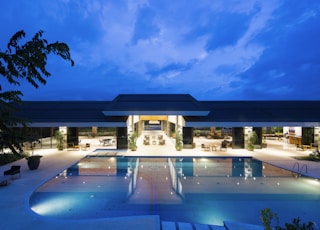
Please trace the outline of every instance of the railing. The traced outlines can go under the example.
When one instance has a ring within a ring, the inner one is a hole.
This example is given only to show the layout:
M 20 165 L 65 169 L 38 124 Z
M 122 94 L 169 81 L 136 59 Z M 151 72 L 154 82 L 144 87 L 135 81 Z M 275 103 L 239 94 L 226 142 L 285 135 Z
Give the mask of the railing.
M 299 163 L 297 162 L 295 162 L 293 166 L 292 171 L 295 171 L 295 167 L 297 166 L 297 172 L 301 171 L 299 169 Z
M 292 172 L 298 173 L 299 175 L 300 177 L 300 175 L 303 171 L 305 168 L 305 174 L 306 174 L 308 173 L 307 164 L 303 164 L 301 167 L 301 169 L 299 163 L 300 162 L 295 162 L 292 168 Z
M 303 170 L 305 167 L 305 171 L 306 175 L 308 172 L 307 168 L 307 164 L 303 164 L 305 165 L 302 165 L 300 172 L 301 174 Z

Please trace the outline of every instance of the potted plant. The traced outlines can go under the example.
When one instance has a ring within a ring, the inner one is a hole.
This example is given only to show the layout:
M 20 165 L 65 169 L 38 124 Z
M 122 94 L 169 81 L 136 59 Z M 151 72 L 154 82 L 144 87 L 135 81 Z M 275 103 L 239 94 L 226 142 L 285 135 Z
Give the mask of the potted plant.
M 181 133 L 177 130 L 175 133 L 175 146 L 177 151 L 181 151 L 182 149 L 182 137 Z
M 56 130 L 55 137 L 56 141 L 57 145 L 56 145 L 58 150 L 61 151 L 64 149 L 64 140 L 63 142 L 64 137 L 62 133 L 58 130 L 57 132 Z
M 129 148 L 133 151 L 137 150 L 137 146 L 136 141 L 137 137 L 135 132 L 134 132 L 130 135 L 129 142 Z
M 32 156 L 28 156 L 26 157 L 28 166 L 30 170 L 33 170 L 38 169 L 38 168 L 40 164 L 40 158 L 43 156 L 39 155 L 30 155 Z
M 250 135 L 248 140 L 247 149 L 251 151 L 253 151 L 255 147 L 256 143 L 257 145 L 258 137 L 255 131 L 253 131 Z
M 34 147 L 36 146 L 36 142 L 30 142 L 30 147 L 32 152 L 31 156 L 29 153 L 27 153 L 25 158 L 27 159 L 27 163 L 30 170 L 34 170 L 38 168 L 40 164 L 40 158 L 43 156 L 39 155 L 34 155 Z

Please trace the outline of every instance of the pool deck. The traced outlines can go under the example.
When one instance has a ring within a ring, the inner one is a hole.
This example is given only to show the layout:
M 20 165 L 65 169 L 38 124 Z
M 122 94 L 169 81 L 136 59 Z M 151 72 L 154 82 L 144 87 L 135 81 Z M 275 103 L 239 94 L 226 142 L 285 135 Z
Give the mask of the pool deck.
M 1 199 L 0 206 L 0 217 L 1 215 L 0 229 L 4 230 L 23 229 L 45 229 L 49 230 L 54 229 L 115 229 L 119 230 L 126 229 L 144 229 L 157 230 L 161 227 L 159 216 L 149 216 L 117 218 L 90 220 L 69 221 L 65 220 L 55 220 L 39 216 L 31 211 L 29 207 L 29 197 L 36 188 L 60 172 L 90 153 L 97 148 L 101 148 L 98 141 L 94 143 L 91 139 L 91 149 L 85 151 L 81 150 L 77 151 L 58 151 L 54 149 L 36 150 L 34 154 L 42 155 L 40 167 L 36 170 L 29 170 L 25 159 L 6 165 L 0 167 L 0 171 L 1 175 L 13 165 L 21 165 L 21 176 L 16 175 L 12 178 L 8 178 L 8 186 L 0 187 L 0 195 Z M 251 156 L 274 165 L 289 169 L 302 169 L 301 173 L 313 177 L 320 179 L 320 163 L 307 161 L 298 161 L 293 157 L 309 155 L 312 151 L 297 151 L 294 146 L 286 144 L 281 141 L 273 140 L 268 142 L 268 148 L 251 151 L 240 149 L 228 149 L 225 151 L 202 151 L 200 145 L 204 142 L 209 141 L 203 138 L 195 138 L 197 148 L 193 149 L 184 149 L 181 151 L 174 151 L 169 138 L 165 146 L 148 146 L 138 145 L 138 151 L 133 151 L 119 152 L 119 154 L 129 156 L 195 156 L 201 156 L 205 157 L 212 156 Z M 230 226 L 230 230 L 235 229 Z

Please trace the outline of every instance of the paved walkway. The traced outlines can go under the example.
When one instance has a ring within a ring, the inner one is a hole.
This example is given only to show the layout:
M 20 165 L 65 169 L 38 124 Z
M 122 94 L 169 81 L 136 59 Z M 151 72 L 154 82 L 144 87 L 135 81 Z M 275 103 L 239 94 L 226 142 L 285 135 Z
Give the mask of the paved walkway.
M 0 227 L 1 230 L 26 229 L 69 229 L 96 229 L 115 229 L 119 230 L 126 229 L 160 229 L 160 221 L 158 216 L 150 216 L 118 218 L 78 221 L 54 220 L 38 216 L 31 211 L 29 207 L 29 198 L 33 191 L 42 184 L 63 170 L 70 166 L 95 149 L 100 147 L 97 139 L 97 145 L 86 151 L 56 151 L 55 149 L 47 150 L 36 150 L 34 154 L 39 154 L 43 156 L 38 170 L 30 171 L 27 167 L 27 162 L 25 159 L 0 167 L 0 173 L 8 169 L 13 165 L 21 165 L 21 177 L 16 179 L 9 180 L 9 185 L 5 187 L 0 187 L 0 214 L 1 218 Z M 226 151 L 213 151 L 207 152 L 201 150 L 201 143 L 207 141 L 206 139 L 196 138 L 197 147 L 194 149 L 185 149 L 180 152 L 175 151 L 170 144 L 170 137 L 165 146 L 142 147 L 141 144 L 137 151 L 128 151 L 122 154 L 127 155 L 145 156 L 148 155 L 171 156 L 177 155 L 184 156 L 252 156 L 272 164 L 280 166 L 284 168 L 291 169 L 295 166 L 297 170 L 297 161 L 292 157 L 304 155 L 308 155 L 310 152 L 297 151 L 293 146 L 287 146 L 281 142 L 271 141 L 267 149 L 261 149 L 253 151 L 229 149 Z M 305 161 L 299 161 L 299 169 L 305 168 L 302 173 L 320 179 L 320 163 Z

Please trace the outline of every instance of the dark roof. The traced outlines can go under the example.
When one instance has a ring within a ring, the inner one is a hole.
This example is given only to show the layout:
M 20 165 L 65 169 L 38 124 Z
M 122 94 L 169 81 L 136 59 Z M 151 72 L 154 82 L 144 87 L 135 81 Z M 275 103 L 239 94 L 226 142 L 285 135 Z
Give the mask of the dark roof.
M 51 126 L 55 125 L 62 126 L 103 126 L 105 127 L 126 126 L 126 120 L 128 115 L 183 115 L 186 122 L 186 126 L 215 126 L 219 127 L 230 126 L 314 126 L 320 126 L 320 101 L 198 101 L 188 94 L 121 94 L 112 101 L 29 101 L 25 102 L 20 106 L 21 110 L 20 115 L 30 120 L 34 126 Z
M 116 117 L 112 116 L 107 117 L 101 112 L 112 102 L 108 101 L 24 101 L 20 106 L 20 111 L 18 115 L 19 116 L 27 119 L 27 121 L 31 121 L 31 125 L 44 127 L 44 126 L 48 125 L 48 127 L 56 125 L 57 126 L 72 126 L 76 125 L 80 127 L 85 126 L 89 127 L 92 126 L 104 126 L 108 127 L 119 126 L 126 126 L 126 121 L 127 117 L 121 116 Z
M 191 95 L 187 94 L 120 94 L 115 98 L 109 106 L 104 111 L 105 115 L 155 115 L 153 114 L 162 115 L 170 115 L 174 114 L 181 115 L 206 115 L 210 112 L 203 109 L 197 100 L 194 99 Z
M 204 117 L 185 117 L 185 120 L 190 124 L 195 122 L 211 124 L 223 124 L 230 123 L 230 125 L 238 124 L 241 126 L 246 125 L 263 123 L 283 125 L 311 126 L 319 126 L 320 118 L 320 101 L 207 101 L 205 102 L 201 102 L 202 106 L 210 111 L 209 115 Z

